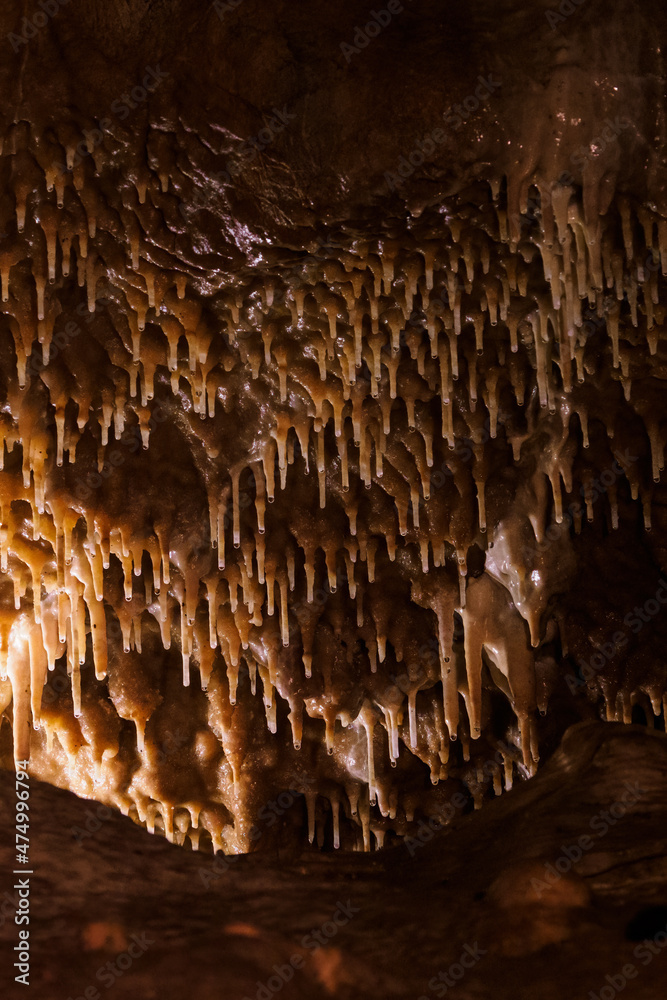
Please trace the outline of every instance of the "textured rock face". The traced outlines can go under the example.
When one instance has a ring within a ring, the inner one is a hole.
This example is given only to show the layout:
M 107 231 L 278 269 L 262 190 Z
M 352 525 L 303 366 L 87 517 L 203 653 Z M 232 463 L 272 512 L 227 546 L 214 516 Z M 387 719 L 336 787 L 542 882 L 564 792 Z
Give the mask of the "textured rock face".
M 667 207 L 665 203 L 664 14 L 590 0 L 558 15 L 545 5 L 409 3 L 371 14 L 348 2 L 326 10 L 245 0 L 235 5 L 126 4 L 28 14 L 16 3 L 0 15 L 9 55 L 1 70 L 0 400 L 4 458 L 0 479 L 0 702 L 12 725 L 0 729 L 2 763 L 29 759 L 32 775 L 116 808 L 180 844 L 240 854 L 290 840 L 363 851 L 415 838 L 429 818 L 441 825 L 533 774 L 573 720 L 597 717 L 664 728 L 666 552 L 663 485 Z
M 92 984 L 103 996 L 176 998 L 186 992 L 204 1000 L 266 996 L 266 989 L 292 1000 L 314 998 L 438 997 L 449 980 L 452 994 L 470 1000 L 492 995 L 504 1000 L 529 994 L 542 1000 L 597 994 L 632 965 L 625 995 L 644 1000 L 663 996 L 666 954 L 653 940 L 667 925 L 667 858 L 666 853 L 667 751 L 664 734 L 599 722 L 572 727 L 559 750 L 534 778 L 418 846 L 401 846 L 370 854 L 295 852 L 293 842 L 275 851 L 225 859 L 183 850 L 147 835 L 122 816 L 96 813 L 102 808 L 45 784 L 33 782 L 33 866 L 31 942 L 33 965 L 30 987 L 35 997 L 80 996 Z M 0 863 L 10 868 L 14 782 L 2 776 L 0 788 Z M 13 946 L 12 888 L 2 899 L 0 941 Z M 284 986 L 275 991 L 275 967 L 283 971 Z M 135 957 L 128 968 L 123 957 L 131 946 Z M 11 983 L 9 970 L 3 966 L 1 983 Z M 145 946 L 137 955 L 136 938 Z

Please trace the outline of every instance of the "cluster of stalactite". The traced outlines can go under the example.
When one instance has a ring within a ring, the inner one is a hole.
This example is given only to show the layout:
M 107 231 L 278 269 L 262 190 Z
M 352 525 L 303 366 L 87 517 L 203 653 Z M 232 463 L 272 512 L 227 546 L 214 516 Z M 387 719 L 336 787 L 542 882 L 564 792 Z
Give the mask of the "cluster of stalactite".
M 151 235 L 175 181 L 166 170 L 154 182 L 128 177 L 114 205 L 101 196 L 97 178 L 110 168 L 102 145 L 75 164 L 74 150 L 35 141 L 25 126 L 15 126 L 1 153 L 6 237 L 0 242 L 3 467 L 0 476 L 0 708 L 12 707 L 14 754 L 39 776 L 115 805 L 147 825 L 196 847 L 204 829 L 216 848 L 239 852 L 253 845 L 260 807 L 288 789 L 305 793 L 310 840 L 330 826 L 333 843 L 364 847 L 410 831 L 416 814 L 435 812 L 461 778 L 475 803 L 535 770 L 538 759 L 537 719 L 562 678 L 535 670 L 537 650 L 551 643 L 568 650 L 568 623 L 554 607 L 577 573 L 576 538 L 589 520 L 619 528 L 619 495 L 641 505 L 644 526 L 650 529 L 654 489 L 664 465 L 665 409 L 661 372 L 667 221 L 619 197 L 604 216 L 586 219 L 578 191 L 564 185 L 530 189 L 530 201 L 509 217 L 503 183 L 474 185 L 407 227 L 392 221 L 371 242 L 341 231 L 273 264 L 242 267 L 211 288 L 156 249 Z M 612 693 L 601 684 L 608 718 L 627 718 L 634 700 L 660 714 L 667 678 L 655 670 L 630 687 L 618 676 Z M 504 742 L 489 733 L 508 706 Z

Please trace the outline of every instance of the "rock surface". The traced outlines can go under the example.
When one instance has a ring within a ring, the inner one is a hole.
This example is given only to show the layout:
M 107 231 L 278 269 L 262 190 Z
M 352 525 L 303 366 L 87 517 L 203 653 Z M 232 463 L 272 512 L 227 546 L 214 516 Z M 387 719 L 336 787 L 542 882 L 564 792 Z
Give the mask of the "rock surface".
M 635 726 L 593 723 L 571 727 L 553 758 L 536 777 L 482 809 L 458 819 L 447 833 L 372 856 L 285 851 L 227 859 L 188 852 L 151 837 L 127 820 L 113 815 L 79 843 L 71 829 L 84 830 L 96 805 L 37 782 L 31 788 L 31 996 L 39 1000 L 81 996 L 88 985 L 97 984 L 102 996 L 170 999 L 187 995 L 203 1000 L 253 1000 L 274 974 L 273 965 L 288 969 L 294 955 L 304 960 L 280 992 L 285 998 L 409 998 L 442 996 L 440 974 L 458 976 L 461 955 L 477 956 L 451 993 L 467 1000 L 491 996 L 504 1000 L 526 995 L 541 1000 L 596 994 L 629 963 L 637 969 L 626 994 L 636 1000 L 655 1000 L 664 994 L 667 954 L 658 944 L 655 957 L 626 932 L 633 919 L 649 938 L 667 924 L 667 738 Z M 4 891 L 11 892 L 14 787 L 9 774 L 2 775 L 0 851 Z M 132 934 L 152 943 L 109 988 L 95 974 L 132 944 Z M 18 933 L 5 906 L 2 939 L 5 956 Z M 2 964 L 7 997 L 25 995 L 10 981 L 8 964 Z M 322 948 L 310 935 L 323 929 Z

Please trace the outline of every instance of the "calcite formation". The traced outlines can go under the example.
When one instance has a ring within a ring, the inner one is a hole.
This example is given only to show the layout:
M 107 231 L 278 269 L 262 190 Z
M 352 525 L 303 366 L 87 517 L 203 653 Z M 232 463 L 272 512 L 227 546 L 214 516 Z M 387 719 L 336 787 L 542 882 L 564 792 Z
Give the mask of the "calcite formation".
M 31 780 L 31 865 L 39 876 L 33 883 L 30 932 L 31 964 L 30 989 L 36 997 L 83 996 L 91 983 L 103 994 L 176 1000 L 189 992 L 203 999 L 266 1000 L 267 992 L 294 1000 L 406 1000 L 458 993 L 465 1000 L 491 996 L 506 1000 L 525 996 L 527 979 L 537 997 L 608 995 L 609 976 L 634 1000 L 657 1000 L 664 995 L 667 786 L 667 742 L 663 734 L 638 726 L 593 721 L 570 727 L 559 748 L 533 778 L 476 812 L 458 818 L 451 828 L 427 839 L 367 854 L 286 849 L 228 857 L 180 849 L 158 837 L 151 838 L 124 817 L 48 784 Z M 0 865 L 12 871 L 14 828 L 14 774 L 0 773 Z M 149 947 L 112 984 L 109 972 L 127 965 L 124 954 L 136 939 Z M 9 919 L 0 928 L 0 941 L 10 955 L 17 929 Z M 8 996 L 19 995 L 10 965 L 4 965 L 0 978 Z M 11 913 L 13 877 L 2 894 L 1 913 Z M 77 843 L 70 830 L 87 831 Z M 340 904 L 353 918 L 340 920 Z
M 0 392 L 4 449 L 0 485 L 0 707 L 11 720 L 13 754 L 37 777 L 110 805 L 176 842 L 234 853 L 249 852 L 264 832 L 261 813 L 282 794 L 304 803 L 304 835 L 321 846 L 368 850 L 410 835 L 421 818 L 439 815 L 457 788 L 474 807 L 531 774 L 568 723 L 583 716 L 663 725 L 667 689 L 660 571 L 666 568 L 664 492 L 667 209 L 664 198 L 664 106 L 653 102 L 664 86 L 659 25 L 644 24 L 623 41 L 597 21 L 585 64 L 582 43 L 549 40 L 550 76 L 522 94 L 520 70 L 502 53 L 493 59 L 495 88 L 470 111 L 476 76 L 441 85 L 423 117 L 397 123 L 395 140 L 363 170 L 341 125 L 330 166 L 313 167 L 326 122 L 320 99 L 308 103 L 306 54 L 273 106 L 231 54 L 224 66 L 256 112 L 252 126 L 236 97 L 189 128 L 176 86 L 178 61 L 125 65 L 113 97 L 98 84 L 72 108 L 55 73 L 48 113 L 22 69 L 22 102 L 2 109 Z M 387 37 L 356 58 L 369 66 L 396 43 Z M 226 20 L 202 7 L 214 37 L 226 39 Z M 284 57 L 277 34 L 269 45 L 275 71 Z M 447 140 L 426 139 L 444 118 Z M 12 766 L 7 730 L 3 733 L 4 763 Z M 436 4 L 423 4 L 422 16 L 437 17 Z

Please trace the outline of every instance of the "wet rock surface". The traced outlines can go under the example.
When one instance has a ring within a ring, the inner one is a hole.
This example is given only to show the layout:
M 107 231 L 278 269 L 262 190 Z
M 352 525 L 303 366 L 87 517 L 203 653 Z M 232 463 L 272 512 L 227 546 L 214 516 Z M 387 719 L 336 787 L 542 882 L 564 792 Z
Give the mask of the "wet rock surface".
M 129 955 L 132 963 L 107 988 L 152 997 L 198 984 L 199 995 L 256 996 L 274 964 L 287 969 L 283 995 L 395 996 L 521 993 L 532 980 L 545 998 L 562 994 L 561 975 L 598 993 L 630 962 L 633 996 L 654 996 L 661 956 L 636 955 L 620 924 L 650 927 L 660 918 L 665 869 L 654 825 L 664 768 L 665 663 L 665 278 L 666 270 L 664 11 L 588 0 L 557 16 L 547 4 L 406 2 L 378 15 L 351 1 L 314 11 L 306 4 L 53 3 L 38 12 L 12 1 L 0 14 L 8 54 L 0 69 L 0 435 L 0 689 L 2 766 L 29 759 L 31 776 L 102 803 L 89 806 L 35 783 L 35 845 L 52 859 L 34 942 L 47 935 L 75 990 L 84 990 L 105 956 Z M 226 870 L 191 890 L 213 846 L 228 855 Z M 338 908 L 348 881 L 364 902 L 350 920 Z M 316 948 L 298 942 L 324 924 L 335 930 Z M 39 963 L 40 990 L 59 991 L 58 976 Z M 179 846 L 150 841 L 132 820 Z M 614 804 L 624 815 L 614 823 L 600 815 Z M 384 848 L 377 860 L 350 853 Z
M 590 722 L 569 729 L 560 748 L 537 776 L 483 809 L 457 819 L 449 830 L 376 855 L 299 852 L 292 847 L 231 859 L 183 850 L 148 835 L 128 820 L 109 815 L 89 836 L 80 836 L 97 805 L 35 781 L 32 788 L 31 992 L 40 999 L 79 994 L 95 983 L 103 996 L 177 997 L 185 990 L 202 998 L 253 998 L 278 966 L 284 969 L 295 955 L 304 959 L 280 994 L 291 997 L 409 997 L 436 995 L 428 981 L 453 967 L 452 982 L 462 997 L 531 995 L 546 1000 L 567 994 L 587 996 L 630 963 L 636 968 L 631 995 L 642 999 L 659 997 L 665 973 L 663 948 L 654 944 L 655 956 L 627 928 L 635 921 L 652 941 L 667 899 L 667 848 L 665 842 L 667 750 L 664 734 L 648 734 L 642 727 Z M 2 872 L 12 868 L 13 780 L 2 777 Z M 150 944 L 109 987 L 96 974 L 137 940 Z M 5 905 L 2 941 L 12 945 L 17 930 Z M 465 978 L 457 979 L 461 955 L 469 955 Z M 12 895 L 10 878 L 3 874 L 3 887 Z

